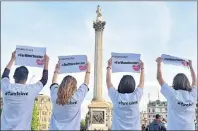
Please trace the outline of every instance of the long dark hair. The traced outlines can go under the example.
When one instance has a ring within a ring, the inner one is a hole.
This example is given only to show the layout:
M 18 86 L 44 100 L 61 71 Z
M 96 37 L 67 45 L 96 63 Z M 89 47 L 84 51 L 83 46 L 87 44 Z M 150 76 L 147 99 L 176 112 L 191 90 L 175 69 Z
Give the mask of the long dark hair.
M 60 105 L 64 105 L 64 104 L 68 103 L 74 93 L 77 89 L 77 82 L 75 78 L 69 75 L 65 77 L 62 81 L 59 87 L 57 95 L 58 95 L 58 97 L 56 101 L 56 103 Z
M 188 79 L 186 75 L 182 73 L 178 73 L 174 78 L 173 81 L 173 85 L 172 85 L 175 90 L 180 90 L 191 91 L 192 89 L 192 88 Z
M 124 93 L 122 94 L 126 93 L 130 93 L 134 92 L 136 84 L 134 78 L 130 75 L 124 75 L 120 81 L 118 88 L 118 92 L 120 93 Z

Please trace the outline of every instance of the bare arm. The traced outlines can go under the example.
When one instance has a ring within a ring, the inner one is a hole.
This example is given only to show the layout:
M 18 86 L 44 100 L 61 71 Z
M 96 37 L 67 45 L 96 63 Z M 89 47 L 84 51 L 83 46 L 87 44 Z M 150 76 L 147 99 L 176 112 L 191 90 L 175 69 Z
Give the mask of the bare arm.
M 138 87 L 144 88 L 144 64 L 141 60 L 140 66 L 141 68 L 140 79 Z
M 52 80 L 52 84 L 57 83 L 58 82 L 57 78 L 58 80 L 58 72 L 60 68 L 60 64 L 59 63 L 57 64 L 56 65 L 54 73 Z
M 192 62 L 193 61 L 189 60 L 189 65 L 192 79 L 192 86 L 197 86 L 197 80 L 196 75 L 192 66 Z
M 11 70 L 11 68 L 15 60 L 15 59 L 12 58 L 9 62 L 7 66 L 5 67 L 10 70 Z
M 156 60 L 158 64 L 157 65 L 157 79 L 160 85 L 162 86 L 165 82 L 163 79 L 162 75 L 161 66 L 162 58 L 160 57 L 158 58 L 156 59 L 158 60 Z
M 58 77 L 58 72 L 55 71 L 52 79 L 52 84 L 55 83 L 59 82 L 57 81 Z
M 85 74 L 84 83 L 85 84 L 88 86 L 89 85 L 90 77 L 90 72 L 91 66 L 89 62 L 87 62 L 87 69 Z
M 113 87 L 113 85 L 111 81 L 111 69 L 112 63 L 112 59 L 109 59 L 108 64 L 106 76 L 106 82 L 107 88 L 109 88 Z

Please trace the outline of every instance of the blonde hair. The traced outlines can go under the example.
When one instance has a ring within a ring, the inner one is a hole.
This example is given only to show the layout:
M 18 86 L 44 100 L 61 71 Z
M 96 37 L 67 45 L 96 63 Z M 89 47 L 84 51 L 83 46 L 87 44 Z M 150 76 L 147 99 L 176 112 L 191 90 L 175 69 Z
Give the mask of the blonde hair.
M 63 105 L 69 102 L 69 101 L 76 90 L 77 88 L 77 82 L 75 78 L 69 75 L 65 77 L 62 81 L 59 87 L 57 95 L 58 97 L 56 101 L 57 104 L 62 105 Z

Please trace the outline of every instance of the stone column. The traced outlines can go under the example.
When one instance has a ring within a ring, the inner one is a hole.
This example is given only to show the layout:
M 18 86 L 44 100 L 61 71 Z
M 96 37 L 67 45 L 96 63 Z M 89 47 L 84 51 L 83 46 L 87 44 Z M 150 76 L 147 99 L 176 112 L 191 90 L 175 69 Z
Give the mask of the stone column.
M 94 72 L 94 92 L 92 101 L 102 101 L 100 102 L 104 101 L 102 94 L 102 70 L 103 68 L 102 59 L 103 55 L 102 57 L 103 49 L 102 43 L 103 37 L 103 32 L 105 24 L 106 24 L 105 21 L 102 21 L 102 16 L 100 7 L 98 6 L 96 13 L 97 13 L 97 17 L 96 22 L 93 22 L 93 27 L 95 30 L 95 55 Z

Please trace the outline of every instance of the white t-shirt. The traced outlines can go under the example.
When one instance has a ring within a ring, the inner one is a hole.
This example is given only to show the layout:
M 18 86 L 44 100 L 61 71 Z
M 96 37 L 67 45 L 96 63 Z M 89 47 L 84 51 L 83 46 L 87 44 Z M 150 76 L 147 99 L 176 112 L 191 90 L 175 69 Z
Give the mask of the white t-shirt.
M 128 93 L 124 94 L 118 93 L 118 91 L 114 88 L 112 87 L 108 89 L 108 93 L 111 100 L 113 104 L 113 111 L 112 126 L 112 130 L 141 130 L 140 117 L 139 107 L 139 103 L 143 94 L 143 88 L 137 87 L 133 93 Z
M 3 99 L 3 108 L 1 116 L 1 130 L 31 130 L 31 124 L 33 108 L 35 98 L 43 88 L 43 84 L 40 81 L 35 84 L 28 84 L 30 85 L 22 84 L 11 84 L 9 79 L 7 78 L 3 78 L 1 81 L 1 88 Z
M 60 105 L 56 104 L 58 88 L 59 86 L 56 84 L 54 84 L 51 88 L 51 92 L 52 110 L 52 114 L 50 124 L 50 130 L 80 130 L 81 111 L 81 105 L 88 91 L 88 87 L 84 84 L 82 84 L 79 88 L 74 94 L 71 99 L 69 103 L 62 106 L 63 105 Z
M 197 87 L 193 87 L 191 92 L 186 91 L 182 90 L 175 90 L 174 88 L 170 87 L 169 87 L 167 83 L 164 83 L 161 88 L 161 92 L 167 100 L 168 102 L 168 120 L 167 129 L 170 130 L 195 130 L 195 125 L 194 121 L 195 115 L 195 110 L 197 98 Z

